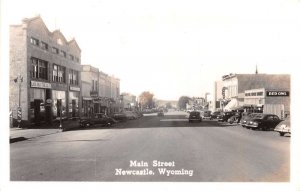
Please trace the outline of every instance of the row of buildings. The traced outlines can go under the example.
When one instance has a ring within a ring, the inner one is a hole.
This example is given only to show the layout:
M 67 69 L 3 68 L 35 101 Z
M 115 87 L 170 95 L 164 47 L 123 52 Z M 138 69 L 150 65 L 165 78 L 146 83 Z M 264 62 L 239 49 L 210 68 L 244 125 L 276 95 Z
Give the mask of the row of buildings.
M 215 111 L 218 110 L 223 110 L 227 111 L 234 110 L 241 110 L 249 112 L 271 113 L 276 114 L 280 117 L 284 118 L 290 114 L 290 74 L 261 74 L 256 71 L 256 72 L 252 74 L 230 74 L 222 76 L 222 80 L 215 82 L 214 91 L 212 98 L 211 110 Z
M 61 32 L 57 30 L 50 32 L 40 16 L 23 20 L 22 24 L 10 26 L 10 86 L 9 105 L 12 113 L 12 117 L 30 123 L 51 122 L 57 118 L 77 118 L 81 116 L 87 116 L 94 112 L 112 113 L 119 110 L 120 104 L 120 80 L 101 71 L 97 68 L 87 65 L 81 65 L 81 50 L 75 39 L 68 41 Z

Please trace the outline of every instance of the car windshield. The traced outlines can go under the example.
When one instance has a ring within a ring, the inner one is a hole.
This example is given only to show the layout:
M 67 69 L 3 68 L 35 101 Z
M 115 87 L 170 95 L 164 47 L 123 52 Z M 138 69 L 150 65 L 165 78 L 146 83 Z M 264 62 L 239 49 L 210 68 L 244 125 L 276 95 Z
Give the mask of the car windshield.
M 263 119 L 264 115 L 261 115 L 257 114 L 253 116 L 253 118 L 258 119 Z

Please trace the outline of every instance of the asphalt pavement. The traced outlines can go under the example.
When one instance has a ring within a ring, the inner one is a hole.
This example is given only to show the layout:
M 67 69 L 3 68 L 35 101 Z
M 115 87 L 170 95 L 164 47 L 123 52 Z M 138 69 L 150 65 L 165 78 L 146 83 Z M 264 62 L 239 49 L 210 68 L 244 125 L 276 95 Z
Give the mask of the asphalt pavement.
M 95 127 L 88 129 L 78 129 L 36 137 L 20 142 L 10 144 L 11 181 L 79 181 L 130 182 L 134 181 L 149 182 L 288 182 L 290 178 L 290 136 L 280 137 L 277 132 L 267 131 L 252 131 L 235 124 L 220 123 L 216 121 L 205 120 L 199 123 L 189 123 L 185 115 L 167 115 L 163 117 L 153 116 L 146 116 L 136 120 L 132 120 L 109 127 Z

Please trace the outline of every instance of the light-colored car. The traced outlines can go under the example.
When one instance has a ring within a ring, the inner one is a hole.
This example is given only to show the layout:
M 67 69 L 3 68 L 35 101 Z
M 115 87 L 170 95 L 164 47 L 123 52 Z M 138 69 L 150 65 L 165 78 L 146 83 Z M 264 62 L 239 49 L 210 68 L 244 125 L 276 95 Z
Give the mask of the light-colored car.
M 280 136 L 284 136 L 286 134 L 291 134 L 290 118 L 289 117 L 287 118 L 283 121 L 282 121 L 275 127 L 274 131 L 280 132 L 279 133 Z

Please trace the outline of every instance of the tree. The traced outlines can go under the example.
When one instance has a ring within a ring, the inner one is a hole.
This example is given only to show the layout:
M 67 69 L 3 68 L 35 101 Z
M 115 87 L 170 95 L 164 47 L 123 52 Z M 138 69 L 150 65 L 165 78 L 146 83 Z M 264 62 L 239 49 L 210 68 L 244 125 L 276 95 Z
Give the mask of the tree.
M 166 107 L 167 109 L 171 109 L 172 107 L 172 105 L 169 101 L 167 104 L 166 102 Z
M 141 93 L 139 97 L 139 101 L 142 108 L 148 108 L 150 109 L 154 107 L 154 99 L 153 101 L 154 94 L 153 94 L 148 91 L 145 91 Z
M 182 96 L 179 98 L 178 105 L 179 109 L 186 109 L 186 105 L 189 101 L 190 100 L 192 99 L 186 96 Z

